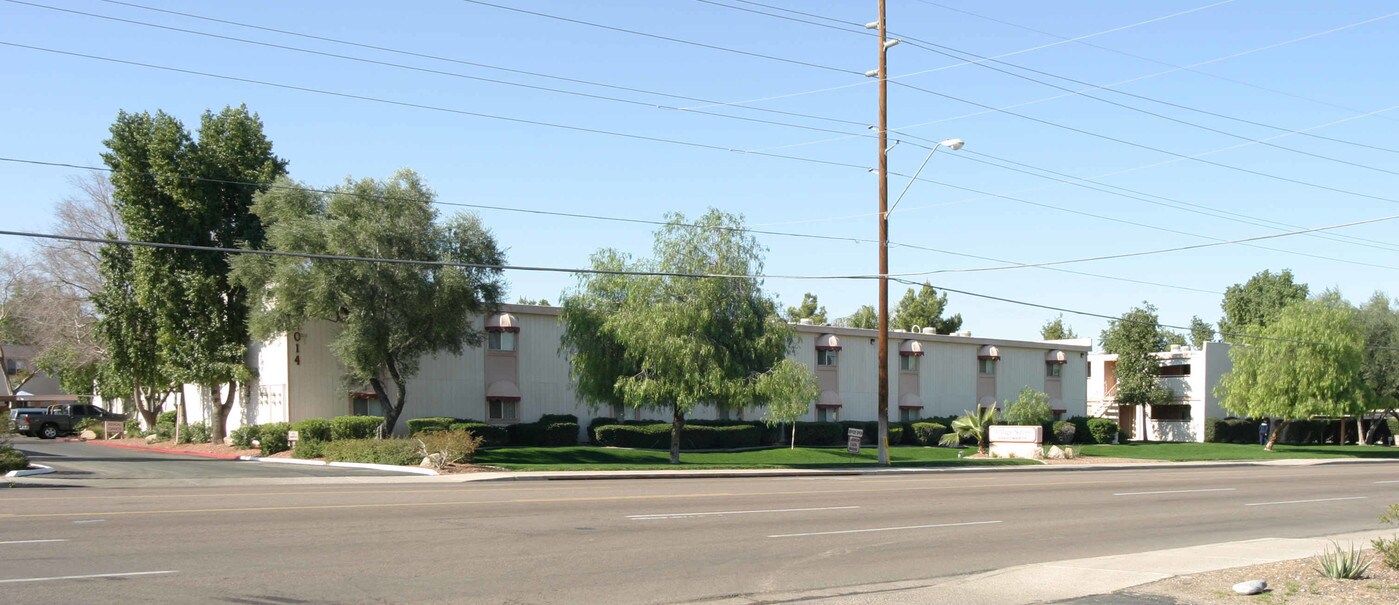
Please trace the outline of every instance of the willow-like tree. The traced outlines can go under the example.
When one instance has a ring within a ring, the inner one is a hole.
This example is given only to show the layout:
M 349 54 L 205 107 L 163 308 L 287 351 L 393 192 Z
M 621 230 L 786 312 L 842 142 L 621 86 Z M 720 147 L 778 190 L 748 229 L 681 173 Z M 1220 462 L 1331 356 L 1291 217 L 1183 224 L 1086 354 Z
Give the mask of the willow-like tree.
M 295 331 L 312 321 L 330 321 L 340 326 L 329 346 L 353 384 L 370 385 L 385 415 L 381 434 L 392 434 L 407 402 L 407 382 L 419 371 L 421 357 L 437 353 L 461 354 L 465 347 L 480 346 L 484 334 L 473 325 L 474 318 L 497 309 L 505 286 L 498 268 L 505 260 L 493 236 L 475 215 L 460 214 L 441 222 L 433 205 L 434 195 L 415 172 L 403 169 L 387 180 L 348 181 L 327 193 L 311 190 L 283 178 L 275 188 L 257 197 L 253 210 L 261 219 L 271 248 L 278 251 L 425 261 L 443 264 L 424 264 L 312 259 L 294 257 L 244 256 L 234 259 L 235 277 L 252 294 L 254 335 L 263 339 Z
M 572 355 L 572 375 L 578 396 L 592 404 L 669 410 L 672 420 L 670 461 L 677 464 L 686 414 L 705 404 L 725 411 L 761 406 L 768 401 L 810 400 L 809 385 L 785 358 L 794 341 L 794 330 L 780 318 L 775 302 L 762 291 L 760 279 L 692 276 L 715 274 L 749 276 L 762 273 L 764 251 L 755 238 L 742 230 L 742 218 L 713 209 L 693 222 L 676 212 L 656 234 L 651 259 L 634 259 L 609 248 L 593 254 L 592 269 L 667 274 L 655 275 L 580 274 L 578 287 L 563 299 L 561 319 L 564 327 L 562 347 Z
M 1133 308 L 1111 323 L 1101 334 L 1102 344 L 1105 352 L 1118 355 L 1115 365 L 1115 375 L 1117 380 L 1115 401 L 1120 405 L 1135 406 L 1141 410 L 1141 424 L 1143 436 L 1149 439 L 1150 431 L 1147 425 L 1146 406 L 1168 402 L 1174 397 L 1172 391 L 1160 383 L 1158 376 L 1159 363 L 1153 353 L 1164 350 L 1168 344 L 1166 334 L 1160 328 L 1155 306 L 1145 302 L 1141 307 Z
M 1265 449 L 1271 450 L 1288 422 L 1317 415 L 1353 415 L 1364 410 L 1361 370 L 1365 357 L 1365 339 L 1356 311 L 1334 294 L 1329 293 L 1318 298 L 1295 302 L 1283 308 L 1257 338 L 1246 345 L 1231 347 L 1232 371 L 1225 375 L 1215 390 L 1222 407 L 1236 414 L 1257 418 L 1267 417 L 1280 419 L 1272 427 Z

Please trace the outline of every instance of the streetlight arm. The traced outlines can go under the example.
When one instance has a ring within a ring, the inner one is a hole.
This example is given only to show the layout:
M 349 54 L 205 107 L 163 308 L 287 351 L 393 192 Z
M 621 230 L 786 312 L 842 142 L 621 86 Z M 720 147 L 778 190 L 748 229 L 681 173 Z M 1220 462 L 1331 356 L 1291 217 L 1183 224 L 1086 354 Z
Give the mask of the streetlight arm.
M 955 151 L 959 149 L 964 145 L 964 141 L 960 139 L 949 139 L 939 142 L 934 145 L 918 169 L 910 179 L 904 188 L 885 214 L 886 219 L 897 206 L 907 192 L 911 187 L 936 151 L 941 147 L 947 147 Z

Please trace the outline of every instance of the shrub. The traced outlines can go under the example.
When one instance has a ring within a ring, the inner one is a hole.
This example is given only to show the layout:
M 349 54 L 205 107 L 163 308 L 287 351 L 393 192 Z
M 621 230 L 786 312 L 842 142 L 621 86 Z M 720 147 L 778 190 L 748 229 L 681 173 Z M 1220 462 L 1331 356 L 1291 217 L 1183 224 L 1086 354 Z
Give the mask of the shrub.
M 323 444 L 325 458 L 330 461 L 381 464 L 404 466 L 413 465 L 420 461 L 419 444 L 416 440 L 391 438 L 387 439 L 366 438 L 368 439 L 337 439 Z
M 606 446 L 651 449 L 669 448 L 671 426 L 667 424 L 657 423 L 650 424 L 628 424 L 601 426 L 596 429 L 597 437 L 600 444 Z
M 330 420 L 323 418 L 308 418 L 297 422 L 292 425 L 292 429 L 298 432 L 299 441 L 331 441 L 333 434 Z
M 948 428 L 945 424 L 933 422 L 917 422 L 912 425 L 913 431 L 915 435 L 916 443 L 923 446 L 936 446 L 943 435 L 947 434 Z
M 835 444 L 845 444 L 847 440 L 848 430 L 852 428 L 862 430 L 861 444 L 865 445 L 876 445 L 876 441 L 878 434 L 878 421 L 840 421 L 838 424 L 842 427 L 838 438 Z
M 455 422 L 448 427 L 448 431 L 469 431 L 473 434 L 483 439 L 483 447 L 498 447 L 507 445 L 509 441 L 509 434 L 506 428 L 485 423 L 472 421 L 466 422 Z
M 513 446 L 531 447 L 540 445 L 543 429 L 542 425 L 535 423 L 518 423 L 505 426 L 508 433 L 509 444 Z
M 901 435 L 900 445 L 919 445 L 913 426 L 916 422 L 908 421 L 903 421 L 898 424 L 902 428 Z
M 579 425 L 575 422 L 560 422 L 546 424 L 540 434 L 540 445 L 547 447 L 573 446 L 578 444 Z
M 1215 443 L 1221 443 L 1228 442 L 1231 435 L 1229 425 L 1225 419 L 1215 418 L 1206 418 L 1204 421 L 1204 437 L 1206 442 Z
M 1257 443 L 1259 438 L 1258 431 L 1262 422 L 1238 418 L 1225 419 L 1225 435 L 1220 438 L 1220 442 L 1226 442 L 1242 444 L 1248 444 Z
M 589 444 L 590 443 L 595 445 L 599 443 L 597 439 L 596 433 L 597 427 L 606 426 L 621 424 L 619 420 L 609 417 L 596 417 L 591 420 L 587 427 Z
M 302 438 L 298 440 L 295 446 L 292 450 L 292 458 L 307 459 L 322 458 L 324 455 L 324 448 L 327 441 L 321 440 L 311 440 Z
M 410 436 L 416 435 L 421 432 L 438 430 L 441 431 L 449 430 L 450 425 L 458 421 L 456 419 L 445 417 L 426 417 L 407 420 L 406 425 Z
M 22 470 L 28 468 L 29 462 L 25 454 L 11 447 L 0 447 L 0 473 L 4 473 L 15 470 Z
M 904 427 L 900 424 L 895 424 L 891 423 L 888 427 L 888 443 L 890 447 L 902 444 L 904 435 Z
M 1385 418 L 1386 423 L 1391 435 L 1394 439 L 1394 443 L 1399 443 L 1399 420 L 1393 417 Z
M 102 421 L 96 418 L 86 418 L 74 426 L 75 431 L 80 433 L 85 430 L 90 430 L 101 436 L 103 425 Z
M 1075 438 L 1077 443 L 1092 443 L 1092 434 L 1089 425 L 1089 418 L 1081 416 L 1075 416 L 1068 419 L 1069 422 L 1075 425 Z
M 1104 418 L 1090 418 L 1087 423 L 1089 432 L 1094 443 L 1105 444 L 1113 442 L 1118 433 L 1118 425 L 1114 421 Z
M 1391 569 L 1399 570 L 1399 534 L 1391 538 L 1376 538 L 1371 542 L 1376 552 L 1380 553 L 1382 562 Z M 1399 504 L 1391 504 L 1386 512 L 1379 517 L 1380 522 L 1393 525 L 1399 523 Z
M 427 459 L 434 469 L 441 470 L 451 464 L 460 462 L 471 463 L 474 459 L 474 455 L 483 443 L 483 439 L 467 431 L 429 431 L 417 436 L 416 440 L 419 446 L 418 455 Z
M 136 418 L 129 418 L 125 421 L 124 428 L 127 437 L 133 437 L 141 434 L 140 420 Z
M 186 439 L 187 442 L 198 443 L 209 443 L 211 439 L 211 431 L 206 422 L 201 421 L 190 425 L 186 426 L 181 435 L 182 439 Z
M 176 409 L 171 411 L 164 412 L 157 414 L 156 424 L 168 424 L 172 426 L 177 422 L 178 412 Z
M 1074 423 L 1067 421 L 1056 421 L 1052 423 L 1051 432 L 1055 444 L 1060 445 L 1068 445 L 1073 443 L 1076 435 L 1077 428 Z
M 276 422 L 257 426 L 257 439 L 260 444 L 261 456 L 267 456 L 288 450 L 290 445 L 287 439 L 287 433 L 291 428 L 291 424 L 286 422 Z
M 1013 425 L 1043 425 L 1053 420 L 1053 413 L 1048 403 L 1048 395 L 1029 387 L 1024 387 L 1020 392 L 1017 399 L 1009 403 L 1003 413 L 1003 417 L 1006 422 Z
M 253 448 L 252 441 L 259 438 L 259 428 L 255 425 L 244 425 L 232 431 L 230 435 L 233 447 L 240 449 L 249 449 Z
M 536 422 L 541 425 L 545 426 L 557 423 L 569 423 L 578 424 L 579 420 L 577 416 L 570 414 L 543 414 Z
M 383 418 L 376 416 L 339 416 L 331 419 L 332 441 L 351 439 L 369 439 L 379 436 L 379 428 L 383 423 Z
M 846 433 L 845 427 L 838 423 L 832 422 L 810 422 L 798 421 L 796 425 L 796 445 L 807 446 L 831 446 L 844 443 Z
M 1333 541 L 1332 546 L 1315 557 L 1316 568 L 1319 573 L 1331 579 L 1346 579 L 1350 580 L 1362 578 L 1371 563 L 1371 559 L 1365 556 L 1363 552 L 1353 547 L 1348 550 L 1343 550 Z

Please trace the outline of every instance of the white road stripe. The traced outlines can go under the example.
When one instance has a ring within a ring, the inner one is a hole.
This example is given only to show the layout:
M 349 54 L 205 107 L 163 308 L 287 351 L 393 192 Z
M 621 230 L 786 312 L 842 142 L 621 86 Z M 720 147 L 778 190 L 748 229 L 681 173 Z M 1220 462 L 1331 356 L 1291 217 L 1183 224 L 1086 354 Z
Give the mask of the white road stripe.
M 905 530 L 950 527 L 981 525 L 1003 523 L 998 521 L 986 521 L 939 524 L 893 527 L 817 532 L 789 534 L 769 535 L 768 538 L 779 538 L 845 534 Z
M 49 577 L 10 579 L 0 580 L 0 584 L 7 583 L 16 583 L 48 581 L 97 578 L 139 576 L 168 574 L 179 573 L 173 569 L 166 571 L 158 571 L 117 573 L 84 575 Z
M 625 518 L 636 520 L 671 519 L 694 517 L 765 513 L 777 513 L 836 510 L 856 509 L 860 506 L 840 506 L 836 507 L 756 510 L 683 513 L 649 514 L 639 515 L 629 515 Z
M 1377 481 L 1374 483 L 1379 484 L 1399 483 L 1399 480 L 1387 480 L 1383 481 Z
M 1288 501 L 1253 503 L 1244 504 L 1246 506 L 1253 506 L 1276 505 L 1287 504 L 1310 503 L 1336 501 L 1363 499 L 1368 498 L 1364 496 L 1356 496 L 1354 497 L 1346 497 L 1319 499 Z
M 1189 493 L 1210 492 L 1236 491 L 1236 488 L 1214 488 L 1210 489 L 1200 489 L 1178 490 L 1157 491 L 1114 493 L 1113 496 L 1155 495 L 1160 494 Z
M 65 539 L 37 539 L 35 540 L 24 540 L 4 541 L 0 541 L 0 545 L 15 544 L 44 543 L 59 542 L 65 542 L 69 540 Z

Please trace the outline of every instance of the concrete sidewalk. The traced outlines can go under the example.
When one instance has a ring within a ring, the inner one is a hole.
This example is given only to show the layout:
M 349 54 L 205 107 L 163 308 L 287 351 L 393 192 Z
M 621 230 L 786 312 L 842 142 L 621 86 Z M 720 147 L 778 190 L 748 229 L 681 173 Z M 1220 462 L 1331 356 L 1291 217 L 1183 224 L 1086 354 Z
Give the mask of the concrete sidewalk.
M 1120 555 L 1023 565 L 982 573 L 919 581 L 909 581 L 846 587 L 800 593 L 775 593 L 704 601 L 705 605 L 748 605 L 782 603 L 800 603 L 812 605 L 881 605 L 955 602 L 961 605 L 1023 605 L 1052 602 L 1106 594 L 1176 576 L 1310 557 L 1337 543 L 1342 547 L 1369 548 L 1371 538 L 1394 535 L 1393 528 L 1303 539 L 1267 538 Z

